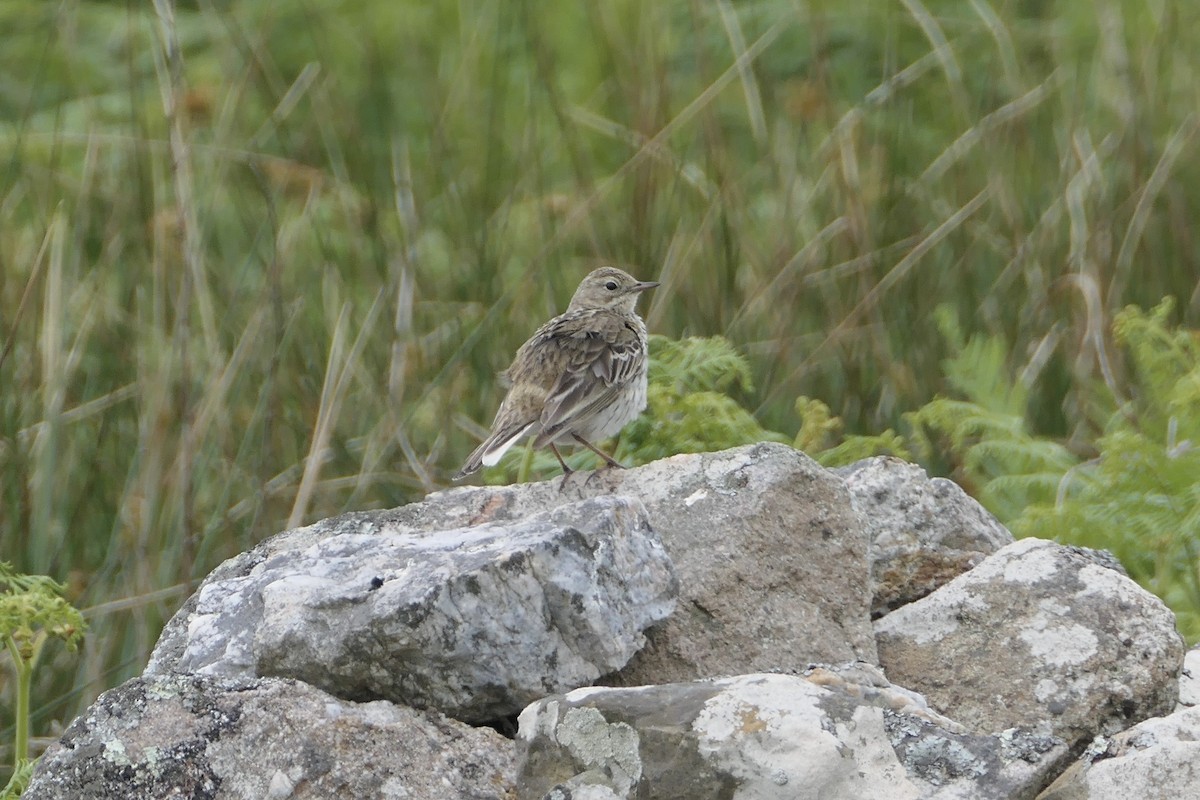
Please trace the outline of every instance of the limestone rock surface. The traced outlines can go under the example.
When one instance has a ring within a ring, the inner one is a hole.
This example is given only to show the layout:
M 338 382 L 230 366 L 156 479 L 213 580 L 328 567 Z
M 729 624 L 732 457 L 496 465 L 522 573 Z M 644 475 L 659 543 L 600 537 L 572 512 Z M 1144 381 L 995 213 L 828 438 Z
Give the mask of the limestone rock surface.
M 419 707 L 431 707 L 464 721 L 484 721 L 512 714 L 545 694 L 586 685 L 623 666 L 645 642 L 643 630 L 671 614 L 677 586 L 671 564 L 639 501 L 607 497 L 578 501 L 513 522 L 497 522 L 427 533 L 360 514 L 326 521 L 322 537 L 303 530 L 290 549 L 277 540 L 237 571 L 224 571 L 206 580 L 155 652 L 148 673 L 170 671 L 240 678 L 268 676 L 296 678 L 347 699 L 388 699 Z
M 1032 800 L 1070 766 L 1046 800 L 1177 797 L 1195 782 L 1195 685 L 1180 669 L 1184 650 L 1169 609 L 1133 583 L 1110 554 L 1035 540 L 1009 542 L 1008 533 L 957 488 L 893 459 L 873 459 L 832 472 L 791 448 L 769 443 L 519 486 L 456 488 L 397 509 L 348 514 L 275 536 L 215 569 L 164 630 L 143 676 L 105 694 L 71 727 L 38 768 L 30 798 L 472 798 L 480 800 L 618 800 L 622 798 L 888 800 Z M 518 743 L 462 721 L 508 728 L 521 708 Z
M 514 760 L 509 741 L 488 728 L 473 728 L 436 714 L 377 701 L 363 704 L 342 701 L 304 683 L 278 679 L 233 680 L 192 675 L 163 675 L 132 680 L 103 694 L 83 717 L 78 718 L 39 762 L 24 800 L 157 800 L 164 797 L 197 800 L 327 800 L 331 798 L 372 798 L 378 800 L 445 800 L 449 797 L 508 800 L 513 796 Z
M 1200 644 L 1189 649 L 1185 655 L 1183 668 L 1179 678 L 1179 703 L 1177 708 L 1196 706 L 1200 705 Z
M 845 479 L 854 508 L 858 511 L 870 539 L 870 556 L 873 585 L 872 616 L 876 618 L 924 596 L 981 562 L 985 557 L 1014 541 L 1013 536 L 999 521 L 951 480 L 929 477 L 921 467 L 893 457 L 884 456 L 867 459 L 834 471 Z
M 1200 796 L 1200 707 L 1192 707 L 1164 717 L 1150 719 L 1111 737 L 1100 737 L 1089 746 L 1082 759 L 1074 764 L 1040 796 L 1038 800 L 1178 800 Z
M 537 702 L 521 713 L 518 738 L 522 756 L 518 781 L 522 798 L 655 798 L 659 800 L 831 800 L 951 798 L 1032 798 L 1067 752 L 1064 742 L 1014 731 L 994 738 L 954 732 L 954 725 L 930 712 L 917 695 L 891 686 L 866 664 L 844 670 L 823 668 L 806 677 L 777 674 L 754 674 L 716 680 L 633 688 L 587 688 Z
M 851 504 L 845 482 L 801 452 L 770 442 L 713 453 L 679 455 L 627 470 L 612 469 L 542 483 L 501 487 L 465 487 L 432 494 L 421 502 L 396 509 L 384 517 L 414 528 L 443 528 L 519 519 L 573 499 L 612 494 L 640 499 L 672 559 L 679 578 L 679 604 L 673 616 L 648 632 L 649 646 L 611 680 L 622 685 L 641 685 L 760 671 L 803 668 L 808 662 L 877 661 L 869 616 L 870 590 L 867 535 Z
M 876 627 L 881 663 L 890 680 L 925 695 L 932 705 L 977 733 L 991 733 L 1015 727 L 1063 738 L 1073 748 L 1099 734 L 1113 734 L 1149 717 L 1171 711 L 1179 694 L 1176 679 L 1183 660 L 1183 643 L 1169 609 L 1127 577 L 1107 567 L 1092 553 L 1037 539 L 1024 539 L 1005 547 L 968 572 L 919 601 L 906 605 L 877 621 Z

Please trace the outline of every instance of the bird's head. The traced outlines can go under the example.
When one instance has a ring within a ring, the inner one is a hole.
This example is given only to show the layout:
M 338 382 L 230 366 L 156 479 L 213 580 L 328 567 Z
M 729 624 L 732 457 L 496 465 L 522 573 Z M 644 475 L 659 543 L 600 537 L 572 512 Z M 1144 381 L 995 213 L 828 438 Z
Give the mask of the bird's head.
M 632 313 L 640 293 L 658 286 L 659 282 L 639 281 L 627 273 L 614 267 L 601 267 L 588 274 L 583 280 L 572 298 L 568 310 L 584 308 L 609 308 L 620 312 Z

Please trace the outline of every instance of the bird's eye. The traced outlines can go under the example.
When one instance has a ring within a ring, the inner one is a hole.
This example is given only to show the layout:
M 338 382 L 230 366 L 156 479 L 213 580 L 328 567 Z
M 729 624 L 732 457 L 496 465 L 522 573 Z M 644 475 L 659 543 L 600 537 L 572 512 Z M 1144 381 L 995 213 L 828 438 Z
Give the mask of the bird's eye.
M 610 291 L 616 291 L 618 287 L 617 282 L 609 280 L 605 285 L 605 288 Z

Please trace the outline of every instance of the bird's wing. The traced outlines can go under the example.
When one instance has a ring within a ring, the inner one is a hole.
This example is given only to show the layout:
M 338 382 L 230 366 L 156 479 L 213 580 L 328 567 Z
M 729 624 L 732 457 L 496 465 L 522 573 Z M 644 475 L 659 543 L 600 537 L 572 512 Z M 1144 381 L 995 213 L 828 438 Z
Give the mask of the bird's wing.
M 585 313 L 564 315 L 548 323 L 534 338 L 545 337 L 548 351 L 558 354 L 557 379 L 550 387 L 541 416 L 541 431 L 534 445 L 540 446 L 553 440 L 561 433 L 611 403 L 629 382 L 636 379 L 644 357 L 639 334 L 633 322 L 620 314 L 600 313 L 590 310 Z

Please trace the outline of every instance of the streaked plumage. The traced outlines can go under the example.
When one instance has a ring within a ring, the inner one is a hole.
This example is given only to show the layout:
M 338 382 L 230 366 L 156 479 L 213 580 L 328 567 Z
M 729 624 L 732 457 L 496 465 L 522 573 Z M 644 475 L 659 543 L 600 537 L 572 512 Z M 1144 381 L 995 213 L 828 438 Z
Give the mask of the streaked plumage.
M 590 448 L 612 466 L 621 466 L 590 443 L 616 434 L 646 406 L 647 330 L 634 308 L 641 292 L 659 285 L 655 282 L 639 282 L 624 271 L 604 266 L 584 278 L 564 313 L 542 325 L 518 351 L 511 366 L 502 374 L 511 386 L 496 415 L 489 437 L 472 453 L 454 479 L 458 480 L 485 466 L 494 466 L 511 446 L 526 436 L 534 436 L 534 447 L 551 447 L 566 472 L 570 472 L 555 445 L 575 442 Z

